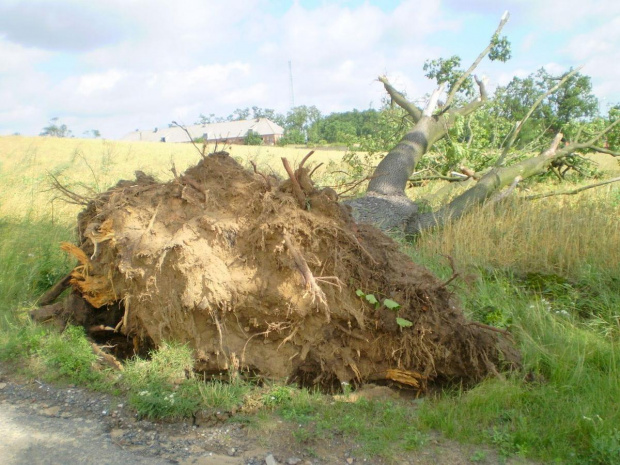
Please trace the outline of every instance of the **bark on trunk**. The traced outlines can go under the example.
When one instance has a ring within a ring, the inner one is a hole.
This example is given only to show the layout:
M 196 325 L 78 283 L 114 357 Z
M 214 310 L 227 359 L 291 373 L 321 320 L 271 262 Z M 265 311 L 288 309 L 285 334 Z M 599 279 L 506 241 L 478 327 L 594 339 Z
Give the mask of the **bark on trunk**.
M 379 164 L 375 170 L 364 197 L 351 200 L 344 202 L 351 207 L 354 218 L 359 223 L 373 224 L 384 230 L 402 229 L 409 218 L 417 213 L 418 208 L 416 204 L 405 195 L 405 189 L 409 178 L 413 172 L 416 165 L 433 143 L 444 134 L 444 130 L 433 117 L 422 117 L 418 122 L 389 153 Z
M 369 184 L 367 191 L 386 196 L 403 195 L 408 181 L 413 172 L 415 167 L 427 150 L 439 137 L 443 136 L 444 131 L 437 127 L 437 122 L 431 117 L 423 117 L 403 138 L 378 165 Z

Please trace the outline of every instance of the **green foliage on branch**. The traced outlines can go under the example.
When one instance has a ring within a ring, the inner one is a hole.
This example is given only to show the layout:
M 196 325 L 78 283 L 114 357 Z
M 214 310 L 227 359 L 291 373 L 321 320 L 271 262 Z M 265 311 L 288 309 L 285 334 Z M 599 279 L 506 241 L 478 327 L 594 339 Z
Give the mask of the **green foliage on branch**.
M 448 84 L 447 92 L 451 92 L 454 86 L 466 71 L 460 68 L 461 62 L 461 57 L 454 55 L 447 59 L 441 58 L 434 60 L 427 60 L 424 65 L 423 69 L 427 78 L 436 80 L 437 84 L 440 85 L 444 83 Z M 460 86 L 459 93 L 469 97 L 473 96 L 475 92 L 475 88 L 473 79 L 470 75 Z
M 511 57 L 511 48 L 510 43 L 507 37 L 505 36 L 500 37 L 497 33 L 492 39 L 492 47 L 489 52 L 488 56 L 491 61 L 499 61 L 504 62 L 508 61 Z
M 592 93 L 591 77 L 577 73 L 568 79 L 566 83 L 554 93 L 544 98 L 541 104 L 532 115 L 522 130 L 518 140 L 520 146 L 526 145 L 534 140 L 542 133 L 551 138 L 566 125 L 574 121 L 584 122 L 594 117 L 598 112 L 598 101 Z M 516 77 L 505 87 L 499 87 L 495 94 L 496 105 L 495 110 L 499 116 L 513 122 L 522 121 L 534 102 L 550 90 L 564 76 L 555 76 L 549 73 L 544 67 L 524 79 Z

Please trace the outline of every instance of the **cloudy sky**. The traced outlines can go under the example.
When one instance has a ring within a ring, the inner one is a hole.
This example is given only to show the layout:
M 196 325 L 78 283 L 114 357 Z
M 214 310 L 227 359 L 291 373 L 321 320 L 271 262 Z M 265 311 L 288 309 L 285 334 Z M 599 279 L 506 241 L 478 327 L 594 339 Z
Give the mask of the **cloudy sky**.
M 315 105 L 324 113 L 380 106 L 382 86 L 374 79 L 384 73 L 411 97 L 420 97 L 433 88 L 423 76 L 422 65 L 426 59 L 459 54 L 467 64 L 485 47 L 504 10 L 510 10 L 511 18 L 504 30 L 513 44 L 513 59 L 505 64 L 484 62 L 479 69 L 495 84 L 505 84 L 515 75 L 524 76 L 543 66 L 555 73 L 584 63 L 584 73 L 590 75 L 602 106 L 620 101 L 620 0 L 281 0 L 0 0 L 0 134 L 37 135 L 52 117 L 59 117 L 78 137 L 90 129 L 98 129 L 105 138 L 116 139 L 130 131 L 164 126 L 172 120 L 192 124 L 201 113 L 225 116 L 237 108 L 259 106 L 286 113 L 291 103 L 288 61 L 292 62 L 294 105 Z

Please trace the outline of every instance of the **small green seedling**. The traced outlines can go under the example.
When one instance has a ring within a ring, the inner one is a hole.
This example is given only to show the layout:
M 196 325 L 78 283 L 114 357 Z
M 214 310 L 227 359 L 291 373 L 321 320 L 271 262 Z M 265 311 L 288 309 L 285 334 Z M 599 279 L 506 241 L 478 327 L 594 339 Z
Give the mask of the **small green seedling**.
M 356 293 L 357 297 L 365 298 L 370 304 L 375 306 L 375 308 L 379 308 L 379 302 L 376 297 L 372 294 L 366 294 L 361 290 L 357 288 Z M 397 312 L 400 308 L 400 304 L 393 300 L 388 298 L 383 300 L 383 304 L 387 309 L 393 310 Z M 410 327 L 414 325 L 410 320 L 398 317 L 396 319 L 397 324 L 402 328 Z
M 379 308 L 379 302 L 376 297 L 372 294 L 367 294 L 362 291 L 363 290 L 357 289 L 355 294 L 359 297 L 366 299 L 370 304 L 375 306 L 375 308 Z

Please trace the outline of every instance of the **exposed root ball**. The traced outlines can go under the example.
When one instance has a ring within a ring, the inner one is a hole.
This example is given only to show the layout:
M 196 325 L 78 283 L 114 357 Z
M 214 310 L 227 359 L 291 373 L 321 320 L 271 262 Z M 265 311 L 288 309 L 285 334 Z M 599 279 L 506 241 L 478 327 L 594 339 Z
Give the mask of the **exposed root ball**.
M 469 324 L 440 281 L 401 252 L 397 244 L 374 227 L 355 224 L 347 208 L 335 202 L 332 195 L 313 189 L 309 182 L 300 182 L 307 208 L 300 208 L 299 193 L 293 194 L 290 180 L 273 189 L 268 178 L 246 171 L 225 153 L 215 153 L 169 183 L 158 183 L 143 174 L 134 181 L 124 181 L 92 202 L 79 217 L 81 248 L 65 248 L 81 260 L 72 275 L 71 285 L 91 305 L 92 313 L 116 312 L 106 324 L 136 341 L 136 346 L 170 340 L 186 342 L 195 350 L 197 369 L 214 374 L 228 369 L 247 371 L 267 377 L 317 383 L 352 382 L 387 379 L 419 388 L 438 378 L 472 381 L 501 370 L 500 361 L 516 363 L 518 356 L 501 334 Z M 383 304 L 386 298 L 401 305 L 394 310 Z M 373 294 L 379 303 L 372 304 L 360 294 Z M 299 169 L 297 175 L 302 181 L 308 172 Z

